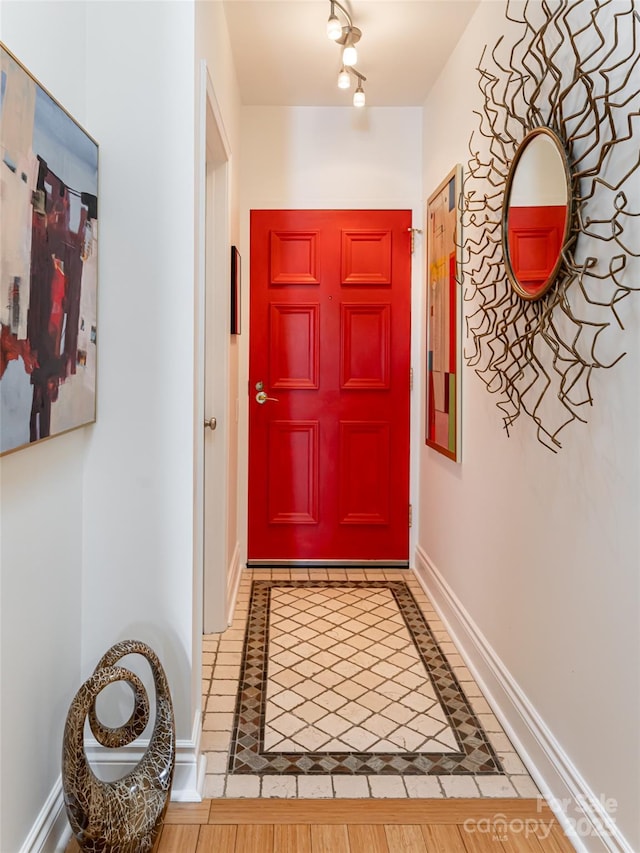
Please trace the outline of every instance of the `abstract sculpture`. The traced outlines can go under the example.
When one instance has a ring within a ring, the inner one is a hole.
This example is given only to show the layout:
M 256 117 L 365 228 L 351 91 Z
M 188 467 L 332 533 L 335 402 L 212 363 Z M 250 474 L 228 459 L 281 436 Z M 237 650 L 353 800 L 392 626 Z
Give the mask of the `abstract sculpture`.
M 128 640 L 116 644 L 103 656 L 92 675 L 81 687 L 70 706 L 64 731 L 62 765 L 62 779 L 66 811 L 74 834 L 81 850 L 93 853 L 146 853 L 152 849 L 160 829 L 168 803 L 175 763 L 175 727 L 172 703 L 164 670 L 155 653 L 143 642 Z M 96 777 L 88 763 L 84 747 L 84 727 L 87 716 L 94 736 L 102 746 L 114 748 L 125 746 L 141 735 L 149 721 L 149 702 L 143 683 L 134 673 L 116 664 L 123 657 L 130 654 L 141 654 L 150 664 L 156 690 L 156 719 L 147 750 L 135 768 L 123 777 L 113 782 L 103 782 Z M 114 729 L 103 725 L 96 716 L 96 698 L 103 689 L 116 681 L 127 681 L 134 693 L 134 708 L 130 718 L 122 727 Z

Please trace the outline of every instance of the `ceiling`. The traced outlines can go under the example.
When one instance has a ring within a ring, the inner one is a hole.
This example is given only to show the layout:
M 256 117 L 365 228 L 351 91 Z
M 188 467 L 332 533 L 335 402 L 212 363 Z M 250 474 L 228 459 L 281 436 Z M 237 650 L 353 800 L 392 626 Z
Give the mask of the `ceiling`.
M 330 0 L 223 0 L 242 99 L 244 105 L 351 106 L 352 91 L 339 90 L 336 83 L 340 65 L 341 47 L 327 38 L 326 24 L 330 11 Z M 353 24 L 362 30 L 362 37 L 357 46 L 359 56 L 356 68 L 368 78 L 364 85 L 368 106 L 420 106 L 481 0 L 339 0 L 351 13 Z

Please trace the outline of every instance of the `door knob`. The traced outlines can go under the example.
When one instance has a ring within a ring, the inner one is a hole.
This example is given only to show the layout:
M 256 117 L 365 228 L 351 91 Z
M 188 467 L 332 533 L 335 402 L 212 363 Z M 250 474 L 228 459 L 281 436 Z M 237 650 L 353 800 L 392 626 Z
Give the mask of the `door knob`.
M 268 401 L 278 402 L 278 398 L 268 396 L 265 391 L 259 391 L 256 395 L 255 399 L 258 403 L 262 405 Z
M 209 419 L 204 421 L 204 425 L 206 429 L 207 427 L 212 430 L 212 431 L 216 429 L 217 425 L 217 420 L 214 416 Z

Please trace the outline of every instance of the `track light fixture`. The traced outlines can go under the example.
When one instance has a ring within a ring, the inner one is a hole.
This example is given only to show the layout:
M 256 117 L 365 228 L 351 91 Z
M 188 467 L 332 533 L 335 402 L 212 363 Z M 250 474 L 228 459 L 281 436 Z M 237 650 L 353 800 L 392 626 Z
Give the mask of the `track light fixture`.
M 343 65 L 338 76 L 338 87 L 344 89 L 348 89 L 351 85 L 351 76 L 347 70 Z
M 364 107 L 366 102 L 365 93 L 362 84 L 367 78 L 354 68 L 343 66 L 338 76 L 338 87 L 344 89 L 350 88 L 351 82 L 351 74 L 357 78 L 357 87 L 354 93 L 353 100 L 354 107 Z
M 353 101 L 353 105 L 356 107 L 364 107 L 366 103 L 365 93 L 360 82 L 359 83 L 354 94 Z
M 331 40 L 336 41 L 342 36 L 342 26 L 335 12 L 334 4 L 332 1 L 331 6 L 331 13 L 327 23 L 327 35 Z
M 367 78 L 355 69 L 351 68 L 351 72 L 358 78 L 358 84 L 353 97 L 353 105 L 356 107 L 364 107 L 366 103 L 366 99 L 364 90 L 362 84 Z
M 346 66 L 354 66 L 357 62 L 358 56 L 357 51 L 354 45 L 349 41 L 345 46 L 343 50 L 342 57 L 343 64 Z
M 327 22 L 327 34 L 330 39 L 343 46 L 341 71 L 338 76 L 338 86 L 345 89 L 351 86 L 351 73 L 358 78 L 358 85 L 354 94 L 353 106 L 365 106 L 365 94 L 361 83 L 367 79 L 354 68 L 359 57 L 355 46 L 362 36 L 361 30 L 353 25 L 352 19 L 347 9 L 337 0 L 330 0 L 330 15 Z M 340 20 L 336 10 L 340 12 L 344 20 Z
M 362 34 L 360 29 L 354 26 L 350 15 L 347 9 L 336 0 L 330 0 L 331 10 L 329 18 L 327 22 L 327 34 L 329 38 L 339 44 L 346 45 L 347 43 L 354 44 L 361 38 Z M 336 13 L 336 8 L 340 11 L 344 18 L 344 23 L 342 23 Z

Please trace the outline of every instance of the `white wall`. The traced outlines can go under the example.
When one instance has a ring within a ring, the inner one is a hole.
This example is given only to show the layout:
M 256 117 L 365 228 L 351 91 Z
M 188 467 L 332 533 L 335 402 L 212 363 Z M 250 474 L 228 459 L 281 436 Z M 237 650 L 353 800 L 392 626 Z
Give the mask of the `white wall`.
M 83 469 L 86 439 L 92 426 L 6 456 L 0 463 L 0 540 L 1 636 L 0 692 L 2 697 L 0 740 L 1 767 L 0 850 L 10 853 L 18 852 L 59 779 L 62 733 L 69 703 L 79 685 L 81 629 L 80 602 L 82 581 Z M 88 126 L 84 71 L 86 55 L 85 32 L 86 20 L 84 6 L 70 2 L 17 2 L 2 0 L 0 36 L 5 44 L 79 121 Z
M 200 697 L 199 663 L 194 664 L 193 551 L 194 321 L 194 4 L 189 2 L 2 2 L 2 38 L 100 143 L 100 211 L 98 419 L 96 425 L 2 459 L 2 824 L 0 850 L 15 853 L 55 813 L 63 725 L 69 702 L 105 650 L 120 638 L 137 637 L 150 643 L 165 665 L 174 701 L 180 758 L 185 768 L 195 774 Z M 122 719 L 122 700 L 113 696 L 105 711 L 108 720 Z M 50 815 L 40 813 L 48 796 Z
M 421 201 L 421 110 L 417 108 L 370 108 L 360 111 L 351 107 L 244 107 L 242 111 L 241 184 L 241 238 L 243 258 L 249 259 L 249 215 L 251 209 L 350 209 L 413 209 L 413 228 L 424 228 Z M 412 275 L 412 310 L 414 325 L 421 312 L 421 240 L 417 238 Z M 247 394 L 240 396 L 243 458 L 241 473 L 241 488 L 246 496 Z M 412 445 L 417 448 L 419 420 L 418 392 L 414 391 L 412 403 Z M 243 283 L 243 316 L 248 320 L 249 264 L 244 262 Z M 240 522 L 243 538 L 243 560 L 246 560 L 246 506 L 244 502 Z M 240 375 L 246 378 L 248 357 L 247 341 L 244 337 Z M 412 365 L 418 366 L 419 337 L 414 334 L 412 344 Z M 412 473 L 411 492 L 416 507 L 417 479 Z
M 192 589 L 193 561 L 194 309 L 194 4 L 177 2 L 88 2 L 87 7 L 87 119 L 101 146 L 98 421 L 88 443 L 84 475 L 83 624 L 82 671 L 87 674 L 110 644 L 130 636 L 150 643 L 166 668 L 173 699 L 178 739 L 190 741 L 199 706 L 195 685 L 200 673 L 193 672 Z
M 420 461 L 419 563 L 437 570 L 523 693 L 530 708 L 549 729 L 558 757 L 569 760 L 565 770 L 581 790 L 618 801 L 612 817 L 634 851 L 640 848 L 637 806 L 640 800 L 639 685 L 638 678 L 639 616 L 640 397 L 637 383 L 640 364 L 640 299 L 632 297 L 620 306 L 626 330 L 617 337 L 627 356 L 618 366 L 595 377 L 592 388 L 595 405 L 587 411 L 588 425 L 575 424 L 563 433 L 564 450 L 555 455 L 538 444 L 532 426 L 522 417 L 507 438 L 493 397 L 469 368 L 463 372 L 462 462 L 459 466 L 423 446 Z M 504 28 L 503 4 L 483 3 L 424 106 L 424 193 L 425 199 L 455 162 L 467 163 L 469 134 L 476 128 L 480 99 L 475 68 L 485 44 L 493 45 Z M 547 772 L 546 781 L 555 795 L 562 791 L 562 785 Z M 631 188 L 637 206 L 637 179 Z

